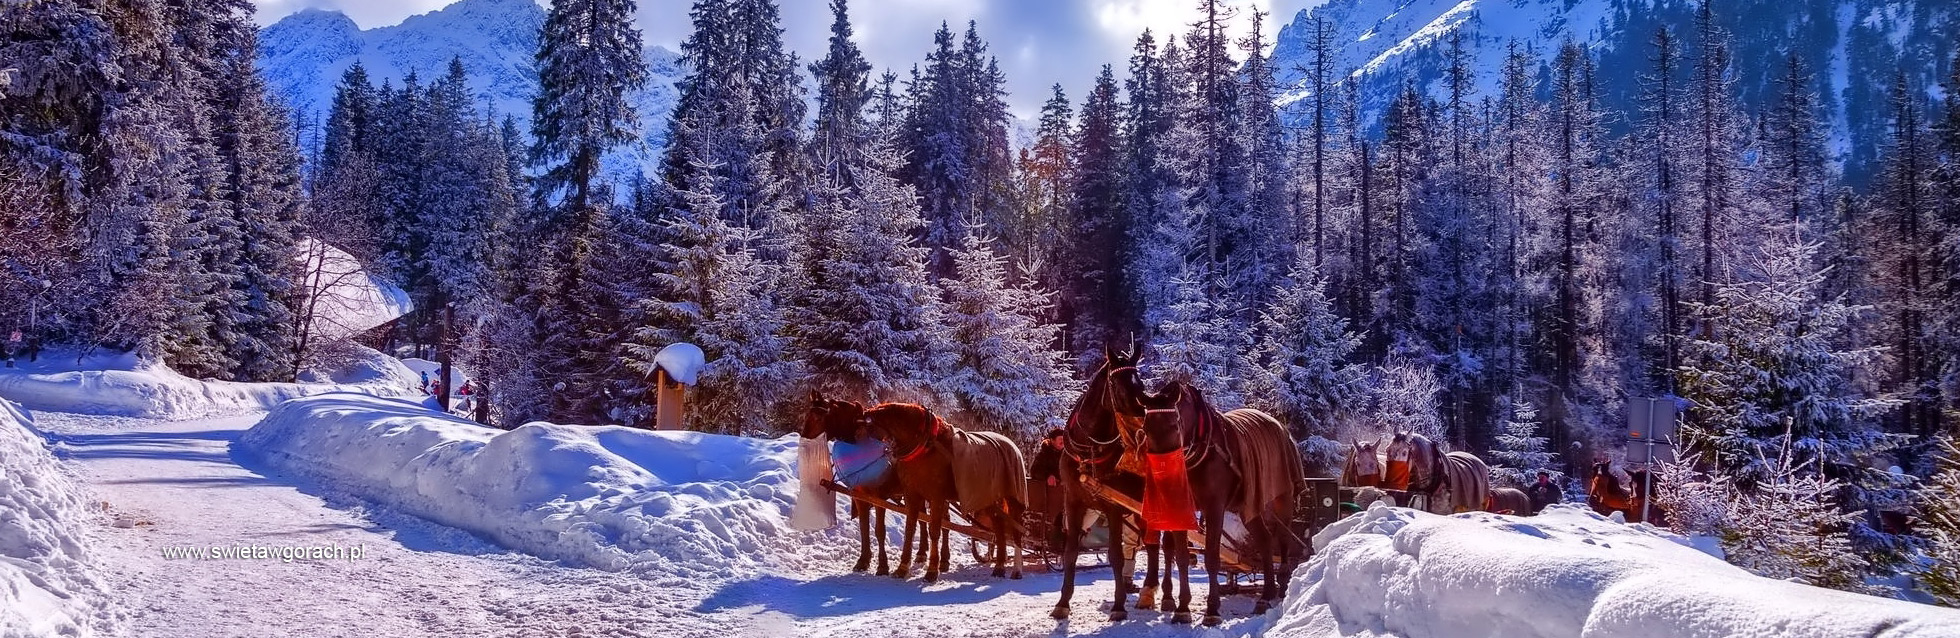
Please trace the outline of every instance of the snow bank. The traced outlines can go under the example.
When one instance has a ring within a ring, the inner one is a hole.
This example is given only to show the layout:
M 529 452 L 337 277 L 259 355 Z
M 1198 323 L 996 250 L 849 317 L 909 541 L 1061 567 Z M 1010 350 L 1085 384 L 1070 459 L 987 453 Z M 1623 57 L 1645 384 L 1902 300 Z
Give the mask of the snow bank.
M 108 609 L 108 598 L 97 575 L 100 568 L 90 558 L 83 529 L 91 517 L 85 492 L 58 468 L 40 436 L 30 429 L 28 416 L 12 403 L 0 399 L 0 636 L 84 636 L 113 633 L 119 619 Z
M 1297 571 L 1289 594 L 1267 636 L 1302 638 L 1341 635 L 1419 637 L 1503 636 L 1507 637 L 1836 636 L 1935 637 L 1960 635 L 1960 611 L 1835 591 L 1757 577 L 1686 545 L 1687 540 L 1649 527 L 1613 524 L 1580 506 L 1559 505 L 1539 517 L 1521 518 L 1481 513 L 1445 517 L 1380 505 L 1335 524 L 1314 539 L 1321 553 Z
M 287 402 L 242 436 L 235 450 L 275 468 L 319 479 L 328 487 L 477 534 L 504 546 L 551 559 L 612 570 L 646 571 L 692 578 L 721 577 L 815 558 L 799 546 L 804 535 L 793 532 L 787 523 L 795 492 L 795 435 L 773 440 L 676 431 L 655 432 L 614 426 L 570 426 L 536 422 L 505 432 L 434 412 L 403 401 L 349 394 L 330 394 Z
M 267 409 L 292 398 L 331 392 L 358 392 L 388 396 L 409 396 L 416 392 L 413 374 L 375 352 L 368 362 L 355 366 L 356 383 L 321 384 L 305 383 L 246 383 L 198 380 L 186 377 L 160 364 L 144 362 L 127 353 L 76 354 L 72 351 L 50 350 L 34 363 L 20 362 L 17 369 L 0 369 L 0 397 L 34 410 L 167 419 L 183 419 Z

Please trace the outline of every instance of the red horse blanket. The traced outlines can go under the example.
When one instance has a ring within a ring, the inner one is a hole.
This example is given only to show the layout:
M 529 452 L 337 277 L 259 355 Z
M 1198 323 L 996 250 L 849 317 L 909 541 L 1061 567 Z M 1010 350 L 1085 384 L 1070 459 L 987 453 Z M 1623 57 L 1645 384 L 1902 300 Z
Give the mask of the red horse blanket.
M 1181 449 L 1166 453 L 1145 453 L 1145 481 L 1142 513 L 1146 528 L 1146 534 L 1155 532 L 1195 531 L 1199 529 L 1195 515 L 1195 504 L 1188 479 L 1185 456 Z

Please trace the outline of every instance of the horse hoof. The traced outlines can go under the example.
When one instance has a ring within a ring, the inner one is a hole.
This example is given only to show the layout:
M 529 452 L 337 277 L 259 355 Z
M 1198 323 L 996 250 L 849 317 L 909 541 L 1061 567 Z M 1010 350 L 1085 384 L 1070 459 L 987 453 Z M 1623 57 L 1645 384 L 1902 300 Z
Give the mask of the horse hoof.
M 851 571 L 860 573 L 868 570 L 869 566 L 865 564 L 858 564 L 853 567 Z
M 924 576 L 923 581 L 928 584 L 932 583 L 936 583 L 939 577 L 937 573 L 929 573 Z
M 1265 613 L 1271 608 L 1268 602 L 1264 600 L 1258 600 L 1253 609 L 1252 613 L 1256 615 Z
M 1111 622 L 1120 622 L 1127 619 L 1127 611 L 1119 609 L 1110 611 L 1108 619 Z
M 1217 626 L 1222 623 L 1222 619 L 1220 616 L 1213 614 L 1206 614 L 1203 621 L 1203 625 L 1208 626 Z
M 1156 591 L 1154 587 L 1143 587 L 1139 593 L 1137 606 L 1140 608 L 1155 608 L 1155 595 Z
M 995 569 L 991 575 L 994 578 L 1002 578 L 1006 576 L 1005 570 L 999 569 Z
M 1165 612 L 1172 612 L 1176 610 L 1177 606 L 1169 595 L 1165 595 L 1160 601 L 1161 605 L 1158 611 Z M 1184 614 L 1188 617 L 1188 613 Z
M 1070 614 L 1070 610 L 1068 606 L 1058 604 L 1051 612 L 1051 618 L 1059 620 L 1068 618 Z
M 901 567 L 891 573 L 891 576 L 899 580 L 904 580 L 909 578 L 909 568 Z
M 1008 577 L 1012 580 L 1021 580 L 1023 577 L 1023 573 L 1019 571 L 1015 571 Z
M 887 576 L 891 575 L 891 570 L 887 567 L 880 567 L 875 573 L 879 576 Z
M 1183 624 L 1187 625 L 1193 623 L 1193 618 L 1191 614 L 1187 612 L 1180 612 L 1173 615 L 1170 621 L 1174 624 Z

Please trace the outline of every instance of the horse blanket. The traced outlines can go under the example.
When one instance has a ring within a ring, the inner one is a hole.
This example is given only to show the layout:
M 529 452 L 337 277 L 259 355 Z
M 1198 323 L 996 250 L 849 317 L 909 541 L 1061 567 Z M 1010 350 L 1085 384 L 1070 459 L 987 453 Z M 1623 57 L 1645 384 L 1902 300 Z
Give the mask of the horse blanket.
M 885 443 L 870 437 L 863 437 L 858 443 L 832 442 L 831 448 L 835 470 L 835 481 L 847 487 L 857 490 L 874 488 L 893 477 L 892 467 Z
M 972 515 L 1008 504 L 1017 510 L 1027 504 L 1025 465 L 1021 449 L 1005 436 L 991 432 L 972 432 L 952 428 L 942 439 L 951 457 L 955 491 L 962 511 Z
M 1293 499 L 1304 479 L 1304 469 L 1296 447 L 1285 427 L 1267 413 L 1251 409 L 1237 409 L 1223 415 L 1225 437 L 1242 482 L 1241 499 L 1234 510 L 1243 518 L 1249 520 L 1263 517 L 1273 507 L 1282 508 L 1282 515 L 1290 514 Z
M 1527 516 L 1533 514 L 1531 499 L 1522 491 L 1511 488 L 1497 488 L 1491 490 L 1489 510 L 1498 513 L 1506 513 L 1517 516 Z
M 836 496 L 820 484 L 822 480 L 832 478 L 832 452 L 826 444 L 827 435 L 820 435 L 814 439 L 803 438 L 799 441 L 798 460 L 799 492 L 789 520 L 792 528 L 805 531 L 828 529 L 836 524 Z
M 1430 508 L 1433 512 L 1447 514 L 1482 509 L 1489 491 L 1489 468 L 1480 458 L 1466 452 L 1454 451 L 1443 456 L 1442 473 L 1443 485 L 1450 497 L 1446 499 L 1432 499 L 1436 502 Z

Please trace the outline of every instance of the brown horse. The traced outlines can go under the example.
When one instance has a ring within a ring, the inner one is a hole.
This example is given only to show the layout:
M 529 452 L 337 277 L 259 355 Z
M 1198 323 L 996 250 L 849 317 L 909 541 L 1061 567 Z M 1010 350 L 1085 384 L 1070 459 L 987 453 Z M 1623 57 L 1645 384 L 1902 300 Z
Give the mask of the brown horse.
M 1657 521 L 1664 518 L 1664 514 L 1652 504 L 1646 491 L 1647 470 L 1636 470 L 1629 472 L 1632 486 L 1623 486 L 1618 477 L 1611 470 L 1611 461 L 1601 460 L 1594 464 L 1592 477 L 1587 483 L 1588 505 L 1601 515 L 1609 515 L 1615 511 L 1621 512 L 1628 523 L 1639 523 L 1644 521 L 1642 510 L 1651 510 L 1651 517 Z
M 1134 364 L 1109 371 L 1110 401 L 1117 413 L 1141 420 L 1149 410 L 1176 409 L 1191 488 L 1202 511 L 1206 568 L 1210 586 L 1204 623 L 1213 626 L 1223 621 L 1219 613 L 1224 515 L 1228 510 L 1238 515 L 1249 533 L 1241 547 L 1248 550 L 1244 557 L 1262 566 L 1264 586 L 1253 613 L 1263 613 L 1280 598 L 1290 576 L 1293 550 L 1300 542 L 1290 531 L 1291 514 L 1306 477 L 1292 438 L 1283 425 L 1266 413 L 1248 408 L 1221 414 L 1206 401 L 1198 387 L 1175 381 L 1153 394 L 1144 389 Z
M 1528 516 L 1532 515 L 1530 498 L 1522 491 L 1512 488 L 1497 488 L 1490 491 L 1483 509 L 1490 512 L 1518 516 Z
M 1062 457 L 1059 464 L 1063 491 L 1062 551 L 1063 581 L 1059 599 L 1051 614 L 1052 618 L 1063 619 L 1069 617 L 1085 519 L 1091 509 L 1099 511 L 1111 530 L 1108 553 L 1115 578 L 1115 591 L 1108 620 L 1121 621 L 1127 617 L 1126 600 L 1133 586 L 1123 544 L 1124 521 L 1134 518 L 1126 509 L 1088 489 L 1086 480 L 1093 480 L 1104 485 L 1117 485 L 1127 481 L 1117 467 L 1119 459 L 1125 452 L 1122 430 L 1117 421 L 1119 416 L 1110 404 L 1109 372 L 1114 369 L 1135 365 L 1136 355 L 1105 348 L 1103 365 L 1092 377 L 1073 409 L 1066 423 Z
M 832 446 L 833 456 L 839 463 L 834 480 L 850 489 L 853 494 L 894 501 L 902 499 L 903 491 L 896 472 L 890 469 L 885 444 L 866 433 L 863 421 L 864 407 L 854 402 L 826 399 L 813 392 L 800 431 L 801 437 L 813 439 L 826 434 Z M 873 530 L 876 529 L 878 575 L 888 575 L 890 571 L 887 554 L 887 533 L 884 508 L 874 507 L 856 499 L 850 499 L 850 516 L 859 523 L 861 554 L 852 571 L 866 571 L 870 566 Z
M 950 554 L 946 524 L 950 507 L 956 506 L 979 527 L 991 531 L 999 541 L 994 544 L 994 576 L 1006 576 L 1007 546 L 1016 547 L 1012 578 L 1022 578 L 1020 549 L 1025 535 L 1018 522 L 1027 507 L 1025 464 L 1019 447 L 1002 435 L 989 432 L 969 432 L 950 426 L 925 408 L 913 404 L 887 403 L 865 411 L 864 418 L 870 429 L 889 444 L 907 499 L 908 515 L 915 516 L 925 508 L 927 555 L 941 557 Z M 924 579 L 931 583 L 945 567 L 940 560 L 928 560 Z M 902 576 L 909 572 L 909 562 L 902 557 L 898 572 Z M 913 534 L 909 525 L 905 546 L 909 550 Z
M 1480 458 L 1463 451 L 1442 452 L 1440 446 L 1421 434 L 1408 431 L 1394 432 L 1386 451 L 1388 470 L 1384 478 L 1384 489 L 1407 489 L 1412 508 L 1420 501 L 1420 509 L 1434 513 L 1447 514 L 1484 509 L 1489 491 L 1489 468 Z

